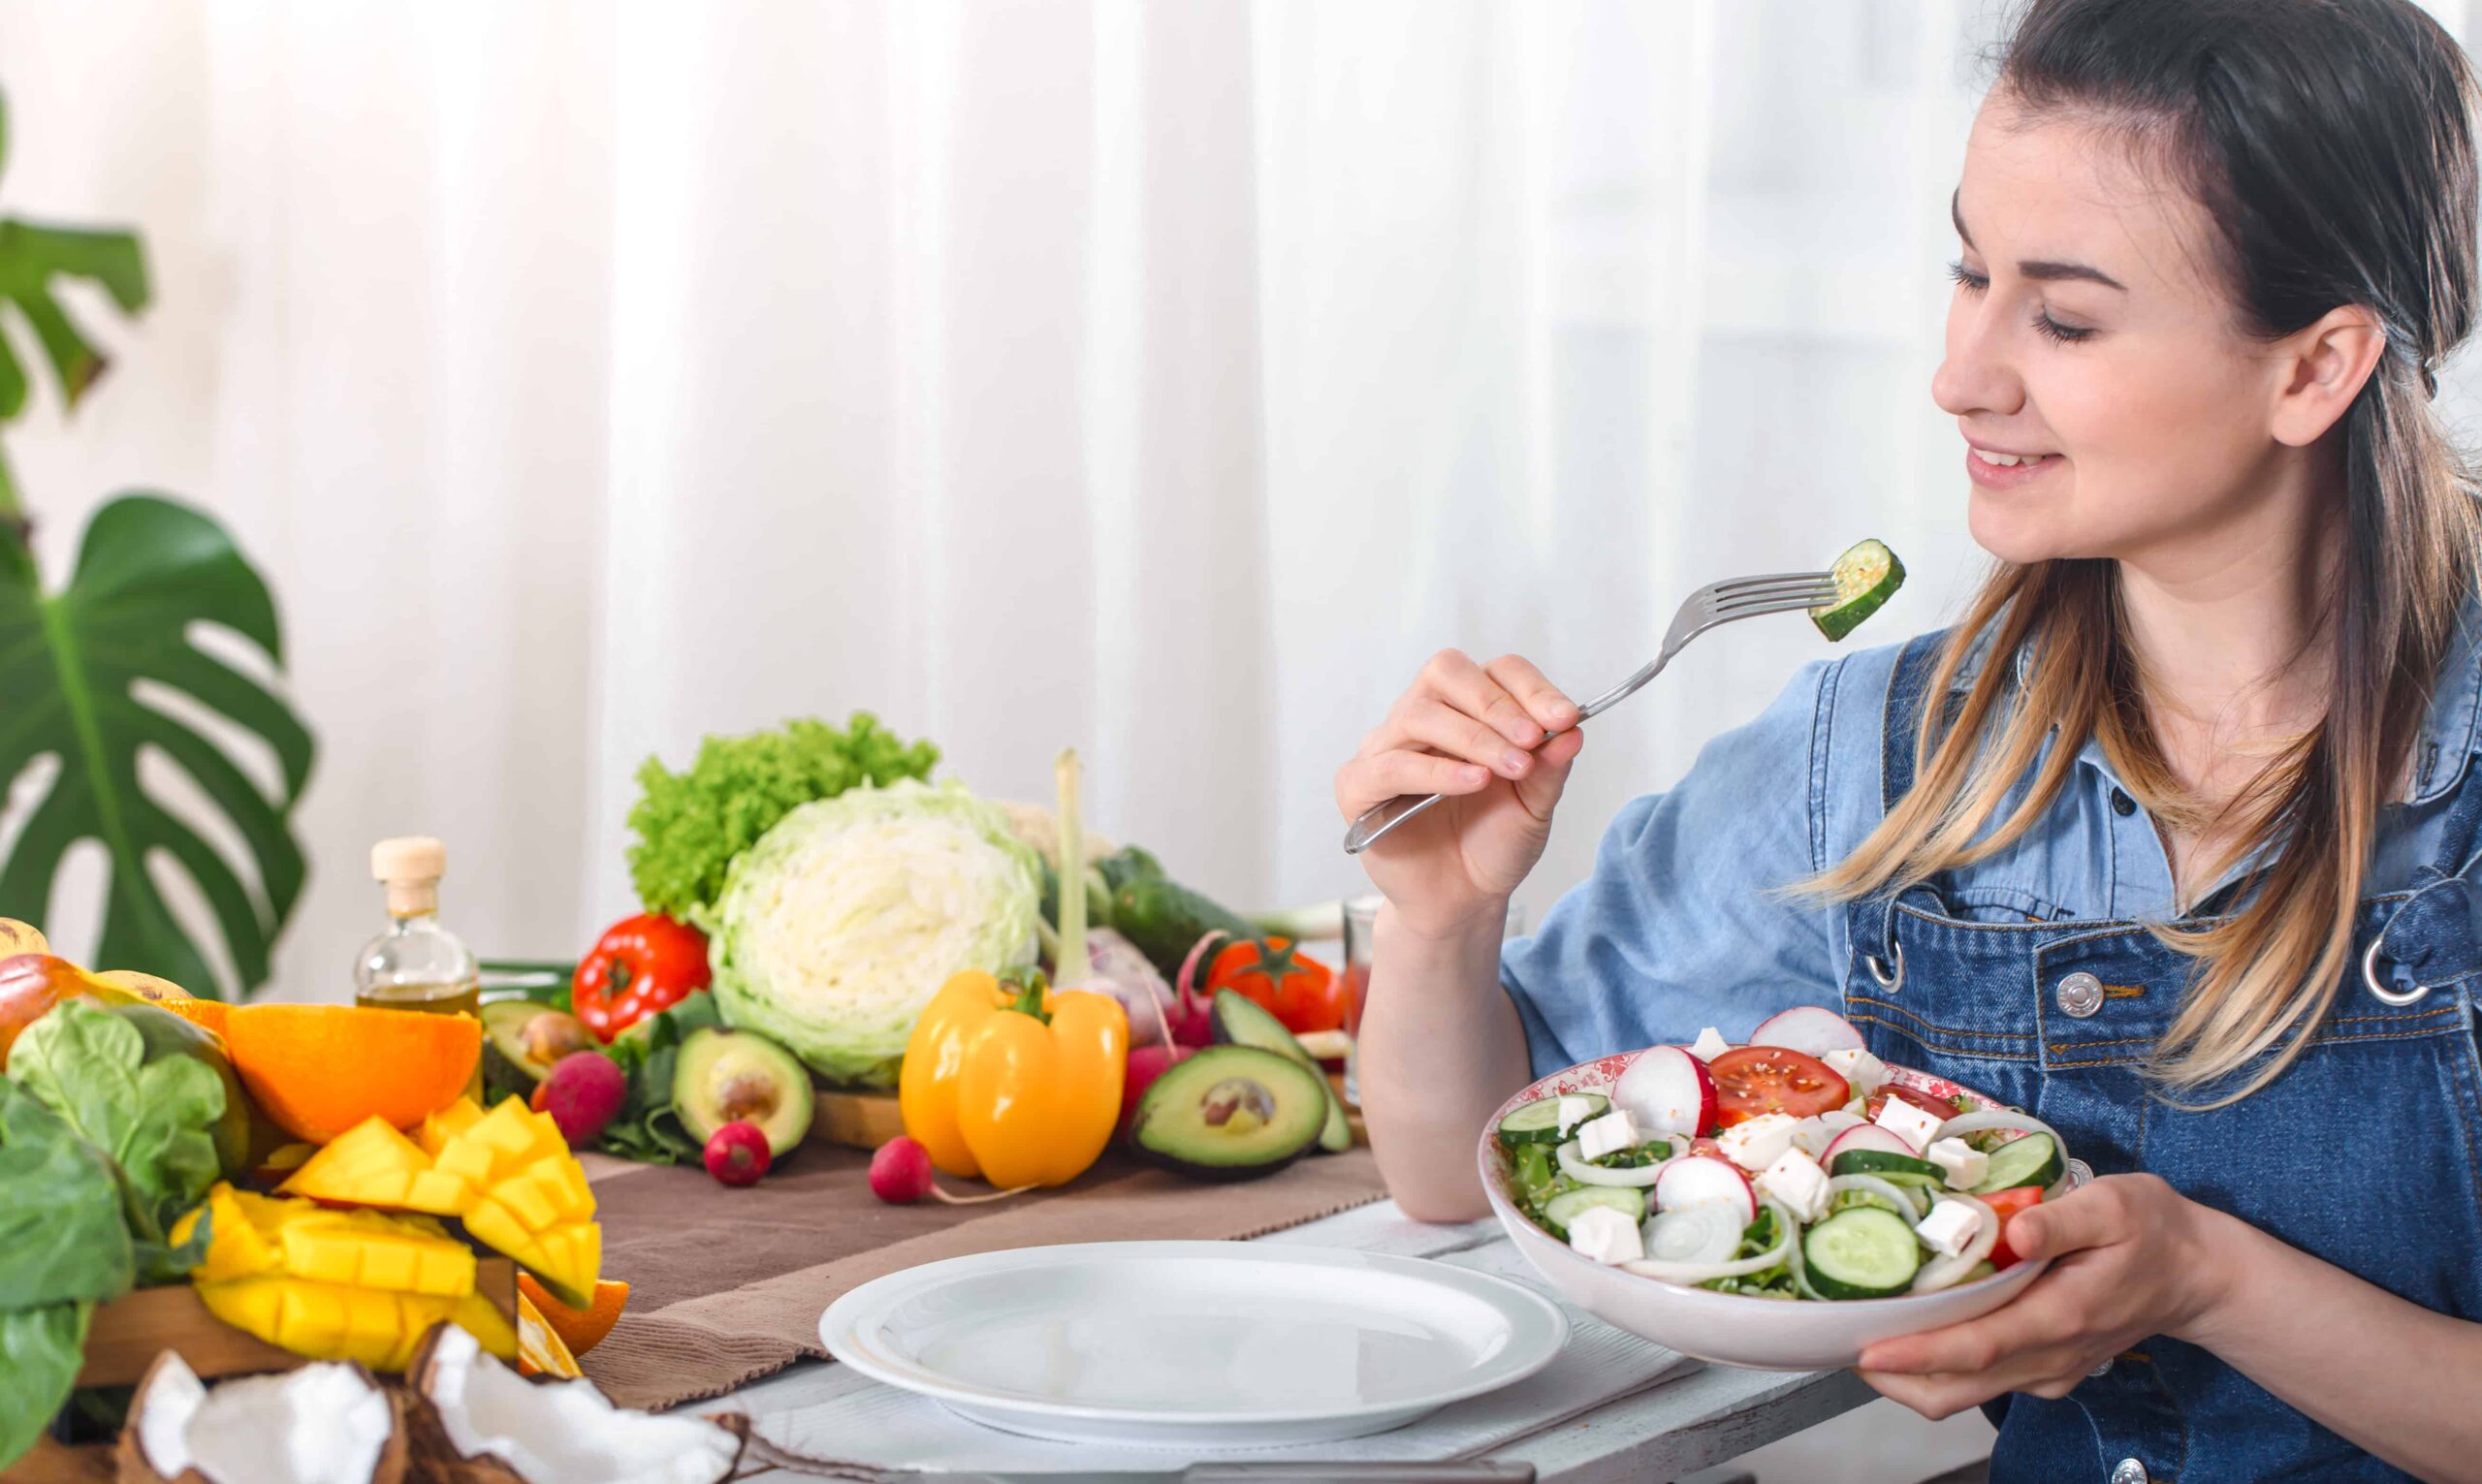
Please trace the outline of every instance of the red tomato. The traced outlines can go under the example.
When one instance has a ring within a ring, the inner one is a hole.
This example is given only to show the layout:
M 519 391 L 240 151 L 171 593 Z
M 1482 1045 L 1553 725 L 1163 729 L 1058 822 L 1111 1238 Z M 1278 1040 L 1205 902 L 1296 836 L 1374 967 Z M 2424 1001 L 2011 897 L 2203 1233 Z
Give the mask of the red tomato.
M 600 1042 L 608 1043 L 640 1020 L 668 1008 L 711 984 L 706 936 L 698 929 L 656 913 L 633 916 L 611 926 L 578 966 L 572 985 L 572 1012 Z
M 2001 1237 L 1989 1257 L 1994 1268 L 2004 1270 L 2021 1260 L 2008 1245 L 2005 1234 L 2009 1220 L 2017 1214 L 2040 1202 L 2043 1192 L 2041 1187 L 2028 1185 L 2010 1189 L 1980 1197 L 2000 1218 Z
M 1215 957 L 1205 983 L 1209 994 L 1228 988 L 1260 1005 L 1295 1034 L 1342 1028 L 1346 1015 L 1348 987 L 1325 964 L 1296 953 L 1289 939 L 1271 935 L 1262 950 L 1258 943 L 1244 940 L 1224 947 Z
M 1799 1119 L 1842 1107 L 1852 1096 L 1847 1082 L 1820 1059 L 1786 1048 L 1746 1046 L 1720 1053 L 1708 1065 L 1717 1091 L 1717 1127 L 1727 1127 L 1766 1113 L 1780 1113 Z
M 1865 1105 L 1865 1116 L 1875 1121 L 1881 1110 L 1892 1095 L 1944 1121 L 1957 1116 L 1958 1110 L 1953 1103 L 1915 1089 L 1890 1083 L 1871 1094 Z

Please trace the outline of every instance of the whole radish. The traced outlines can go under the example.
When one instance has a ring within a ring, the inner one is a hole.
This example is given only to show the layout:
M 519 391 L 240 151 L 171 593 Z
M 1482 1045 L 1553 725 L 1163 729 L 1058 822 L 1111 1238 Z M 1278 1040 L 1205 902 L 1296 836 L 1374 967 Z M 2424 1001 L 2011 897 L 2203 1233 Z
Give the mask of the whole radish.
M 875 1153 L 869 1168 L 869 1184 L 874 1194 L 888 1204 L 912 1204 L 928 1197 L 952 1205 L 971 1204 L 1003 1198 L 1034 1187 L 1026 1186 L 972 1196 L 955 1196 L 939 1188 L 935 1181 L 933 1164 L 926 1147 L 909 1136 L 899 1135 L 880 1147 Z
M 754 1124 L 742 1120 L 721 1124 L 707 1142 L 704 1152 L 705 1168 L 714 1179 L 728 1186 L 747 1186 L 756 1184 L 769 1170 L 773 1156 L 766 1135 Z

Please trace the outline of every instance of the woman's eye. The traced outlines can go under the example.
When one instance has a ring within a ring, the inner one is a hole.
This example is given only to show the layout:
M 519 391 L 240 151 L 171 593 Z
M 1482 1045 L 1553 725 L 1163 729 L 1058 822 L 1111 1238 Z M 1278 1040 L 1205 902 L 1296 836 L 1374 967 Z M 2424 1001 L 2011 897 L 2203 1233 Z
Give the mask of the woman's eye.
M 1967 268 L 1959 259 L 1947 265 L 1948 274 L 1958 287 L 1970 292 L 1979 293 L 1988 288 L 1989 281 L 1987 276 Z
M 2070 344 L 2083 341 L 2090 337 L 2095 332 L 2089 328 L 2065 325 L 2054 320 L 2047 310 L 2037 310 L 2032 326 L 2039 334 L 2057 343 Z

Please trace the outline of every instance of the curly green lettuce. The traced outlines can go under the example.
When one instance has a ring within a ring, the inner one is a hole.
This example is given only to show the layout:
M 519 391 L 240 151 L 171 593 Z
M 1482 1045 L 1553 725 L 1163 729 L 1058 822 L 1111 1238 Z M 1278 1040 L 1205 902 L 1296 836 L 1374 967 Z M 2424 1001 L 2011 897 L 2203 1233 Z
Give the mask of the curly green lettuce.
M 734 738 L 708 736 L 687 771 L 673 774 L 656 756 L 646 759 L 636 775 L 642 793 L 626 820 L 635 837 L 626 853 L 633 884 L 648 910 L 695 921 L 721 896 L 730 864 L 795 807 L 865 784 L 884 786 L 903 779 L 926 779 L 941 754 L 929 741 L 905 742 L 867 712 L 855 711 L 842 732 L 816 719 L 792 720 L 780 729 Z

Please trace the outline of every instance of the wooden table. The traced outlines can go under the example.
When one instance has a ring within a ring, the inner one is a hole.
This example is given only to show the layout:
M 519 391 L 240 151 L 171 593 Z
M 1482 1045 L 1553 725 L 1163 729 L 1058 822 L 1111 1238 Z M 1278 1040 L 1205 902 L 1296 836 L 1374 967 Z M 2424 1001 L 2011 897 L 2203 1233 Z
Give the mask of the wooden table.
M 1874 1395 L 1849 1373 L 1789 1373 L 1708 1367 L 1621 1399 L 1492 1451 L 1487 1458 L 1532 1463 L 1543 1484 L 1639 1484 L 1679 1478 L 1856 1407 Z M 1270 1243 L 1336 1247 L 1403 1256 L 1433 1257 L 1509 1243 L 1496 1220 L 1435 1226 L 1405 1218 L 1392 1202 L 1381 1202 L 1258 1239 Z M 768 1415 L 803 1409 L 876 1384 L 841 1365 L 810 1362 L 700 1406 L 746 1410 L 764 1432 Z M 771 1470 L 748 1476 L 791 1484 L 792 1474 Z

